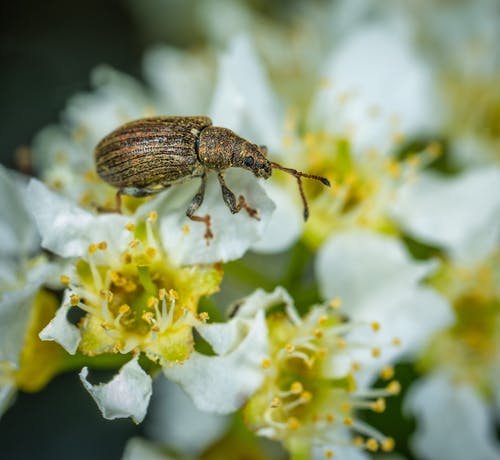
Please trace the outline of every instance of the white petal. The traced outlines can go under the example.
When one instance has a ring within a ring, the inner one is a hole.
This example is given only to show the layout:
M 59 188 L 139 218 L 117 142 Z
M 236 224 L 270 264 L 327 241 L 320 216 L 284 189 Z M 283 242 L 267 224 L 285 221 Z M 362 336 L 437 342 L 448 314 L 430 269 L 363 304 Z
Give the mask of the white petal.
M 401 133 L 411 136 L 420 134 L 424 131 L 433 129 L 438 120 L 434 96 L 433 80 L 428 67 L 415 54 L 407 37 L 398 30 L 382 23 L 357 28 L 335 49 L 327 62 L 324 72 L 324 76 L 330 84 L 317 95 L 312 114 L 313 124 L 324 126 L 325 122 L 330 131 L 343 135 L 348 133 L 355 150 L 360 152 L 375 148 L 382 153 L 389 152 L 394 144 L 394 133 Z M 374 115 L 374 110 L 380 113 Z
M 127 443 L 124 452 L 122 456 L 122 460 L 174 460 L 174 458 L 168 455 L 157 445 L 144 439 L 137 437 L 133 437 Z
M 78 257 L 86 255 L 89 244 L 107 241 L 109 253 L 117 253 L 125 247 L 130 238 L 130 234 L 124 227 L 131 219 L 122 215 L 113 213 L 97 215 L 91 213 L 80 208 L 73 202 L 48 189 L 44 184 L 32 178 L 28 187 L 31 197 L 30 208 L 42 237 L 42 246 L 63 257 Z
M 0 253 L 4 256 L 19 256 L 24 253 L 24 255 L 37 247 L 38 243 L 38 237 L 33 220 L 27 210 L 26 203 L 29 199 L 26 195 L 26 183 L 20 175 L 8 171 L 0 165 Z
M 249 296 L 236 302 L 236 303 L 229 307 L 228 311 L 232 312 L 232 318 L 224 323 L 215 323 L 201 324 L 196 327 L 201 336 L 211 345 L 215 353 L 219 355 L 227 354 L 232 351 L 238 346 L 248 333 L 248 330 L 258 312 L 280 303 L 284 303 L 288 311 L 293 315 L 298 315 L 295 310 L 292 299 L 286 290 L 281 287 L 277 287 L 272 293 L 268 293 L 262 289 L 258 289 Z
M 67 313 L 72 308 L 70 301 L 71 292 L 66 289 L 61 306 L 57 311 L 54 317 L 39 334 L 40 339 L 46 341 L 54 341 L 58 343 L 69 353 L 74 355 L 80 343 L 81 337 L 79 329 L 67 320 Z
M 417 262 L 412 260 L 398 240 L 366 231 L 353 231 L 337 234 L 329 239 L 319 251 L 316 266 L 316 271 L 323 299 L 330 299 L 339 296 L 344 307 L 353 317 L 357 317 L 359 313 L 366 311 L 380 312 L 380 308 L 388 308 L 387 302 L 394 302 L 407 297 L 408 289 L 412 289 L 437 266 L 434 262 Z
M 146 51 L 143 64 L 145 77 L 162 100 L 162 109 L 160 113 L 181 115 L 206 114 L 213 83 L 211 76 L 212 73 L 207 61 L 175 48 L 163 46 L 156 46 Z
M 299 201 L 298 190 L 295 197 L 291 196 L 288 191 L 272 182 L 267 181 L 262 184 L 264 189 L 269 197 L 274 203 L 276 207 L 269 224 L 263 236 L 257 243 L 252 246 L 252 250 L 261 253 L 271 253 L 283 251 L 290 247 L 300 237 L 303 227 L 302 203 Z
M 429 174 L 420 176 L 414 184 L 408 185 L 402 190 L 394 214 L 408 232 L 426 242 L 445 247 L 458 262 L 470 263 L 481 260 L 498 244 L 500 235 L 500 170 L 496 168 L 472 170 L 457 177 L 447 178 Z
M 108 383 L 95 385 L 90 384 L 87 379 L 88 373 L 88 368 L 84 366 L 79 375 L 84 386 L 89 392 L 97 404 L 102 413 L 104 418 L 111 419 L 131 417 L 135 423 L 140 423 L 144 419 L 152 392 L 152 381 L 150 376 L 144 372 L 138 363 L 138 357 L 136 356 L 121 368 L 118 374 Z
M 8 361 L 14 364 L 18 364 L 19 355 L 21 351 L 25 338 L 26 331 L 34 298 L 39 288 L 39 284 L 29 284 L 16 291 L 3 293 L 0 297 L 0 362 L 4 361 Z
M 247 336 L 233 352 L 220 356 L 206 356 L 195 352 L 183 364 L 162 369 L 167 377 L 180 384 L 198 408 L 203 411 L 219 413 L 223 414 L 233 412 L 240 408 L 259 387 L 263 381 L 264 375 L 261 365 L 262 360 L 268 356 L 267 327 L 262 309 L 256 316 L 253 324 Z
M 193 404 L 191 400 L 177 384 L 170 382 L 162 376 L 155 379 L 152 403 L 145 424 L 145 432 L 153 439 L 184 454 L 195 456 L 219 438 L 226 430 L 230 421 L 230 417 L 200 411 Z
M 218 80 L 209 112 L 215 125 L 222 126 L 232 129 L 239 135 L 254 143 L 267 145 L 270 151 L 274 153 L 281 148 L 284 125 L 284 119 L 282 111 L 275 97 L 255 51 L 248 37 L 241 35 L 233 39 L 227 51 L 219 60 Z
M 446 300 L 432 290 L 418 284 L 434 267 L 435 263 L 422 263 L 411 260 L 398 240 L 367 232 L 360 231 L 335 235 L 320 250 L 317 261 L 316 270 L 322 295 L 326 300 L 339 296 L 342 302 L 342 310 L 351 320 L 369 323 L 378 322 L 381 330 L 368 337 L 365 328 L 355 329 L 348 336 L 348 341 L 367 343 L 371 347 L 351 352 L 348 358 L 362 362 L 365 370 L 359 381 L 366 383 L 372 380 L 376 369 L 404 354 L 414 353 L 420 349 L 435 332 L 448 325 L 453 321 L 452 311 Z M 371 357 L 370 350 L 376 347 L 381 349 L 381 356 L 376 360 Z M 401 345 L 396 347 L 391 345 L 394 338 L 401 340 Z M 337 363 L 335 367 L 339 367 L 342 363 Z
M 7 382 L 0 384 L 0 418 L 4 414 L 11 404 L 16 392 L 16 385 L 12 382 Z
M 413 447 L 416 453 L 423 458 L 434 460 L 448 459 L 461 460 L 479 459 L 484 460 L 497 460 L 500 456 L 500 444 L 495 440 L 494 425 L 491 408 L 472 387 L 454 381 L 444 373 L 438 373 L 422 379 L 411 388 L 407 396 L 407 407 L 416 415 L 418 422 L 417 430 L 413 440 Z
M 234 192 L 235 196 L 243 195 L 251 207 L 258 209 L 260 220 L 253 219 L 243 210 L 237 214 L 232 215 L 222 199 L 220 187 L 214 174 L 209 174 L 207 189 L 203 204 L 195 214 L 201 216 L 209 214 L 211 218 L 214 237 L 208 245 L 204 237 L 205 224 L 188 220 L 185 213 L 199 186 L 198 180 L 176 186 L 141 207 L 137 215 L 147 214 L 152 208 L 158 212 L 161 238 L 163 245 L 174 262 L 181 264 L 225 262 L 241 257 L 255 241 L 264 235 L 274 207 L 273 203 L 266 195 L 256 178 L 249 172 L 230 170 L 225 175 L 226 184 Z

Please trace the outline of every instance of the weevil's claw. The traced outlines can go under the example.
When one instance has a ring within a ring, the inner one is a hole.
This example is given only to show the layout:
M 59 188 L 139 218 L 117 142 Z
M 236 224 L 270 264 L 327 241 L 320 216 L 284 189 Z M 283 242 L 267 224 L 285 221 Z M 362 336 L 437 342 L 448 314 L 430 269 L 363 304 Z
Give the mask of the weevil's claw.
M 254 219 L 259 221 L 261 220 L 260 218 L 258 209 L 252 208 L 247 202 L 244 196 L 240 195 L 238 198 L 238 208 L 241 209 L 245 209 L 245 210 L 250 217 Z
M 189 215 L 187 216 L 190 220 L 204 223 L 206 228 L 205 232 L 204 237 L 206 241 L 206 245 L 209 246 L 211 241 L 214 237 L 213 233 L 211 229 L 211 218 L 208 214 L 204 216 L 198 216 L 194 215 L 190 216 Z

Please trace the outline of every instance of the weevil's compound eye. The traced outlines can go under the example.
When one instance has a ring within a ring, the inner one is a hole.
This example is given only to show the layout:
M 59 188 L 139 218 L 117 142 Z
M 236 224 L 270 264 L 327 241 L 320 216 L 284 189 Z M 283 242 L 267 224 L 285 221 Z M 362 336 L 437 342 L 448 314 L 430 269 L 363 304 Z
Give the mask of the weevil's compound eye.
M 248 167 L 252 167 L 254 164 L 254 158 L 250 156 L 247 156 L 244 161 L 245 165 Z

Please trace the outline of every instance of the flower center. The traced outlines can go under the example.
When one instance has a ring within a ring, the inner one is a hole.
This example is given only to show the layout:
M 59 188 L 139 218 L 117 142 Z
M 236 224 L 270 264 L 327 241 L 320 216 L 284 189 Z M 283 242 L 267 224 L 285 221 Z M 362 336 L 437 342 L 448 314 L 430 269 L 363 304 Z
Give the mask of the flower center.
M 398 381 L 391 381 L 385 388 L 367 389 L 358 388 L 356 374 L 361 368 L 361 364 L 350 359 L 352 351 L 365 353 L 369 360 L 379 356 L 381 349 L 349 340 L 349 333 L 359 328 L 366 328 L 374 334 L 380 327 L 379 323 L 367 324 L 342 322 L 331 306 L 314 307 L 303 319 L 274 312 L 267 320 L 270 337 L 271 356 L 261 363 L 267 374 L 265 384 L 250 400 L 245 408 L 245 419 L 258 434 L 281 440 L 292 450 L 297 443 L 324 446 L 326 457 L 334 452 L 327 446 L 352 444 L 353 440 L 345 436 L 342 430 L 347 427 L 359 435 L 354 439 L 357 446 L 373 451 L 380 449 L 391 451 L 395 442 L 367 424 L 357 417 L 357 410 L 369 410 L 379 413 L 385 411 L 385 398 L 398 393 L 400 389 Z M 393 369 L 385 368 L 381 374 L 384 379 L 389 380 L 393 378 Z M 345 369 L 346 362 L 350 363 Z
M 422 151 L 409 155 L 404 159 L 396 160 L 372 151 L 362 155 L 355 155 L 352 151 L 348 139 L 336 137 L 324 132 L 310 132 L 304 136 L 305 156 L 309 161 L 308 173 L 324 176 L 330 180 L 332 187 L 328 189 L 317 187 L 317 184 L 304 184 L 310 188 L 306 193 L 310 200 L 311 222 L 306 228 L 304 237 L 308 243 L 315 247 L 319 246 L 333 231 L 363 227 L 386 233 L 393 233 L 397 231 L 389 216 L 387 205 L 393 201 L 394 196 L 402 184 L 415 178 L 417 174 L 440 154 L 442 148 L 437 144 L 431 144 Z
M 90 245 L 86 259 L 80 259 L 76 265 L 76 279 L 62 278 L 72 291 L 71 304 L 87 313 L 79 324 L 82 337 L 80 348 L 82 352 L 91 355 L 109 352 L 118 353 L 127 353 L 133 350 L 143 350 L 153 361 L 182 361 L 188 356 L 192 348 L 192 327 L 200 319 L 197 314 L 198 299 L 217 290 L 222 276 L 220 268 L 211 266 L 177 267 L 171 263 L 155 235 L 154 226 L 157 214 L 153 212 L 146 221 L 136 226 L 129 224 L 126 229 L 130 231 L 130 241 L 125 249 L 117 254 L 111 253 L 106 242 Z

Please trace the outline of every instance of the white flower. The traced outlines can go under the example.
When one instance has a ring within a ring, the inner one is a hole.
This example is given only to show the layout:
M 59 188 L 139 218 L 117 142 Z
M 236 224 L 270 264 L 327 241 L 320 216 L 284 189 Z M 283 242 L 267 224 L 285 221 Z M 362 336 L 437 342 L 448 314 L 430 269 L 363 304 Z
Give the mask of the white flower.
M 396 28 L 383 23 L 355 28 L 341 43 L 334 48 L 324 67 L 323 74 L 325 88 L 317 93 L 310 119 L 314 125 L 326 126 L 329 131 L 342 135 L 347 134 L 356 153 L 374 150 L 384 154 L 391 153 L 401 140 L 401 136 L 410 137 L 432 131 L 436 126 L 436 106 L 433 95 L 433 82 L 429 67 L 417 56 L 407 35 Z
M 478 169 L 447 179 L 427 175 L 405 191 L 396 210 L 396 216 L 408 232 L 425 243 L 437 245 L 445 251 L 443 267 L 429 280 L 449 302 L 457 318 L 452 326 L 438 331 L 428 349 L 422 353 L 421 362 L 427 373 L 423 381 L 418 383 L 409 405 L 419 420 L 414 445 L 417 452 L 425 453 L 431 459 L 443 458 L 443 452 L 454 458 L 468 458 L 470 452 L 483 458 L 497 458 L 500 446 L 492 444 L 487 419 L 493 420 L 492 404 L 498 401 L 500 384 L 499 334 L 500 314 L 500 260 L 498 249 L 500 230 L 500 172 L 496 169 Z M 441 418 L 444 411 L 451 415 L 440 427 L 439 436 L 432 429 L 434 421 Z M 453 432 L 460 442 L 450 444 L 440 428 Z M 459 415 L 459 411 L 467 414 L 469 418 Z M 423 399 L 433 400 L 423 405 Z M 489 402 L 491 410 L 484 410 Z
M 233 317 L 226 323 L 213 323 L 197 328 L 203 338 L 211 344 L 216 355 L 210 356 L 198 354 L 180 365 L 164 369 L 164 373 L 171 379 L 178 382 L 201 410 L 222 413 L 236 410 L 243 405 L 244 419 L 250 428 L 259 435 L 282 441 L 291 452 L 312 452 L 314 446 L 319 445 L 327 457 L 353 442 L 354 450 L 392 450 L 394 441 L 365 424 L 355 416 L 354 411 L 362 408 L 381 413 L 385 407 L 384 397 L 399 392 L 399 382 L 390 382 L 385 388 L 369 389 L 355 377 L 360 365 L 371 360 L 371 335 L 377 333 L 369 323 L 343 323 L 330 306 L 322 305 L 313 306 L 303 319 L 299 316 L 288 293 L 281 287 L 268 294 L 259 289 L 233 306 Z M 361 362 L 349 358 L 349 352 L 360 347 L 365 341 L 367 353 Z M 349 332 L 358 328 L 363 330 L 364 340 L 351 342 L 344 339 Z M 392 379 L 393 371 L 388 368 L 382 371 L 383 379 Z M 353 439 L 350 429 L 359 434 Z
M 424 279 L 437 269 L 435 262 L 415 262 L 407 253 L 399 240 L 370 232 L 354 231 L 333 235 L 319 251 L 316 266 L 316 273 L 323 299 L 337 299 L 341 309 L 352 321 L 363 321 L 377 324 L 380 329 L 373 342 L 374 348 L 380 350 L 380 357 L 376 364 L 393 362 L 402 355 L 415 354 L 425 345 L 433 334 L 452 322 L 453 316 L 445 299 L 429 288 L 422 285 Z M 373 378 L 373 373 L 369 368 L 365 369 L 367 380 Z M 357 337 L 355 330 L 352 337 Z
M 444 248 L 453 260 L 466 265 L 485 259 L 500 241 L 500 168 L 481 168 L 465 172 L 461 175 L 447 178 L 433 174 L 422 174 L 412 183 L 408 183 L 401 192 L 394 208 L 394 214 L 403 227 L 414 237 L 428 243 Z
M 452 458 L 456 460 L 468 460 L 472 458 L 484 460 L 494 460 L 500 458 L 500 445 L 497 441 L 491 421 L 492 417 L 492 409 L 470 385 L 457 381 L 445 371 L 439 371 L 420 379 L 410 390 L 406 399 L 406 407 L 418 417 L 419 427 L 413 439 L 413 447 L 416 453 L 423 458 L 436 459 Z
M 0 167 L 0 342 L 0 416 L 7 407 L 18 386 L 29 387 L 38 387 L 45 384 L 47 375 L 44 373 L 30 383 L 26 381 L 25 373 L 30 371 L 31 362 L 27 356 L 22 356 L 26 344 L 35 347 L 31 340 L 38 340 L 31 330 L 38 327 L 42 297 L 38 296 L 41 286 L 51 280 L 57 268 L 55 264 L 51 264 L 43 256 L 33 257 L 39 249 L 39 238 L 33 221 L 27 210 L 28 195 L 26 191 L 25 179 Z M 45 308 L 51 309 L 48 303 Z

